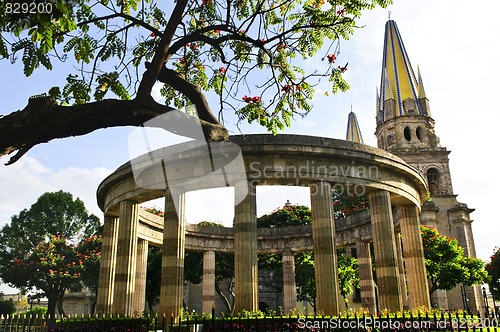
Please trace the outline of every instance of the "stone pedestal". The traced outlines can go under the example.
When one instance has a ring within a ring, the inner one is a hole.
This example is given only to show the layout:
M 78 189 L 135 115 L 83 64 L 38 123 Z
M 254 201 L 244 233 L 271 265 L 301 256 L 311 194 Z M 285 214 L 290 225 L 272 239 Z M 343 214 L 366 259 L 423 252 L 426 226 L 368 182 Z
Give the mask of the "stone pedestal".
M 116 261 L 116 270 L 114 291 L 113 306 L 112 311 L 117 314 L 131 316 L 134 312 L 134 296 L 135 288 L 136 266 L 137 244 L 137 234 L 139 211 L 139 205 L 131 201 L 122 201 L 120 204 L 120 212 L 118 232 L 117 254 Z
M 105 216 L 104 221 L 101 254 L 101 261 L 99 271 L 98 290 L 97 295 L 96 314 L 101 315 L 112 314 L 113 293 L 114 289 L 115 271 L 118 225 L 119 221 L 118 217 L 109 216 Z
M 165 197 L 164 229 L 163 236 L 162 263 L 162 274 L 160 296 L 160 308 L 159 315 L 168 319 L 172 317 L 175 319 L 179 317 L 182 306 L 183 296 L 185 241 L 185 196 L 182 194 L 178 195 L 167 190 Z M 178 200 L 178 212 L 175 207 L 174 200 Z
M 316 291 L 316 306 L 317 314 L 331 315 L 335 316 L 339 314 L 339 304 L 338 299 L 339 295 L 337 265 L 337 260 L 335 244 L 335 231 L 334 214 L 332 202 L 332 191 L 331 184 L 327 182 L 321 181 L 313 183 L 310 187 L 311 206 L 312 218 L 312 228 L 313 246 L 315 265 Z
M 283 274 L 283 288 L 284 304 L 283 308 L 284 310 L 284 314 L 288 314 L 290 311 L 294 310 L 297 306 L 297 298 L 295 278 L 295 265 L 294 256 L 293 252 L 286 252 L 282 254 Z
M 258 272 L 257 233 L 256 208 L 256 188 L 254 184 L 248 181 L 242 181 L 235 185 L 235 202 L 240 202 L 235 206 L 234 229 L 235 281 L 235 312 L 241 312 L 242 310 L 255 311 L 258 309 Z
M 367 308 L 371 314 L 376 313 L 376 305 L 375 288 L 372 269 L 370 249 L 370 244 L 362 241 L 358 241 L 356 245 L 360 281 L 361 303 L 363 308 Z
M 215 252 L 211 250 L 203 252 L 203 263 L 202 300 L 202 312 L 208 314 L 212 312 L 212 309 L 215 305 Z
M 393 312 L 402 311 L 403 307 L 399 279 L 399 272 L 397 260 L 395 239 L 392 212 L 389 192 L 381 190 L 369 192 L 370 213 L 372 226 L 372 232 L 377 275 L 376 281 L 378 286 L 379 310 L 387 309 Z
M 407 277 L 409 298 L 408 297 L 409 308 L 413 310 L 419 307 L 430 307 L 430 302 L 429 291 L 426 272 L 424 254 L 419 223 L 418 209 L 415 205 L 405 205 L 400 207 L 400 223 L 404 252 L 404 257 Z

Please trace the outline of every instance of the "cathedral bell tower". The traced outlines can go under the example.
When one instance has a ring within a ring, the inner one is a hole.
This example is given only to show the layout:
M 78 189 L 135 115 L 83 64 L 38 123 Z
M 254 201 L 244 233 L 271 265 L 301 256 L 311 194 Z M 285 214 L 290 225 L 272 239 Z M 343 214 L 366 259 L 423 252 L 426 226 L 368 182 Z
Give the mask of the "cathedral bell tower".
M 453 195 L 448 159 L 449 151 L 440 146 L 440 141 L 434 130 L 434 121 L 431 116 L 429 104 L 419 70 L 415 75 L 395 21 L 389 20 L 385 27 L 384 47 L 380 88 L 380 95 L 377 90 L 376 133 L 378 147 L 399 156 L 422 173 L 427 180 L 432 196 Z
M 466 255 L 472 257 L 476 256 L 470 216 L 474 209 L 468 208 L 466 204 L 458 202 L 453 191 L 447 148 L 440 146 L 440 141 L 434 130 L 434 121 L 431 116 L 429 104 L 424 88 L 420 71 L 414 72 L 397 26 L 393 20 L 389 20 L 385 26 L 384 46 L 380 88 L 380 95 L 377 90 L 376 129 L 375 133 L 378 147 L 400 157 L 420 172 L 427 181 L 431 199 L 423 204 L 421 212 L 421 223 L 435 227 L 441 233 L 447 236 L 455 237 L 463 248 Z M 436 291 L 431 298 L 433 305 L 450 310 L 464 309 L 476 313 L 480 313 L 481 297 L 479 286 L 458 288 L 447 291 Z

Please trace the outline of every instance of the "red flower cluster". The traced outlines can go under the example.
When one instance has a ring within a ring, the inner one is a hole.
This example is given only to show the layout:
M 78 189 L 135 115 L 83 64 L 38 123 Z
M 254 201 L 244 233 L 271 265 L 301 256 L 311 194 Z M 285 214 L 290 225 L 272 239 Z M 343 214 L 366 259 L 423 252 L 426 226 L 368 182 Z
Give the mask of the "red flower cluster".
M 241 99 L 244 101 L 248 103 L 259 103 L 261 102 L 261 98 L 258 96 L 250 97 L 246 95 Z
M 334 63 L 337 58 L 336 58 L 335 54 L 328 54 L 327 57 L 329 63 L 332 64 Z
M 337 68 L 343 73 L 346 71 L 347 71 L 347 63 L 346 65 L 342 67 L 342 66 L 339 65 Z
M 342 18 L 347 12 L 348 11 L 344 8 L 345 9 L 340 9 L 337 11 L 337 15 L 341 16 Z
M 221 73 L 226 73 L 227 69 L 224 67 L 220 67 L 219 70 Z
M 288 92 L 292 91 L 293 88 L 292 85 L 286 84 L 288 85 L 284 85 L 281 89 L 281 91 L 288 93 Z

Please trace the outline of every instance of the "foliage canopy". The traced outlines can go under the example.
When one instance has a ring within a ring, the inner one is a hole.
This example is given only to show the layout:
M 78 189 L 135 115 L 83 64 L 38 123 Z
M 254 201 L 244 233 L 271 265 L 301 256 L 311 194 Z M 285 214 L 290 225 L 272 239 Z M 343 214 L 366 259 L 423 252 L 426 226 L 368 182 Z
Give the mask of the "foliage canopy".
M 484 262 L 479 259 L 465 256 L 464 249 L 460 246 L 455 238 L 448 237 L 441 234 L 434 228 L 421 225 L 421 231 L 427 275 L 431 283 L 429 291 L 431 295 L 436 289 L 446 290 L 450 290 L 462 283 L 467 286 L 471 286 L 476 284 L 480 284 L 488 280 L 488 275 L 486 271 Z
M 81 274 L 84 270 L 84 263 L 93 254 L 87 250 L 78 251 L 77 244 L 88 238 L 99 229 L 99 219 L 94 215 L 88 213 L 82 201 L 78 199 L 73 199 L 72 195 L 62 191 L 43 194 L 31 207 L 12 217 L 11 222 L 2 228 L 0 236 L 0 277 L 11 286 L 25 290 L 37 289 L 42 291 L 49 301 L 49 314 L 54 314 L 57 301 L 63 296 L 66 290 L 81 288 Z
M 68 74 L 64 85 L 45 88 L 44 94 L 31 99 L 25 109 L 0 118 L 0 156 L 19 151 L 9 162 L 14 162 L 35 145 L 56 138 L 85 134 L 100 128 L 128 125 L 141 125 L 148 120 L 177 108 L 193 106 L 195 110 L 187 113 L 195 116 L 204 129 L 205 137 L 210 140 L 228 139 L 223 120 L 224 112 L 236 113 L 240 120 L 258 123 L 274 133 L 290 125 L 293 115 L 306 115 L 310 111 L 314 88 L 322 78 L 329 81 L 332 92 L 345 91 L 349 86 L 341 76 L 347 69 L 347 59 L 340 60 L 339 40 L 350 38 L 362 13 L 378 5 L 386 6 L 391 0 L 180 0 L 168 2 L 153 0 L 47 0 L 33 12 L 15 12 L 13 5 L 24 0 L 0 2 L 0 59 L 8 59 L 12 62 L 22 61 L 24 75 L 29 76 L 40 67 L 52 70 L 67 60 L 74 65 L 74 71 Z M 155 82 L 160 82 L 160 93 L 165 102 L 157 102 L 152 98 Z M 324 61 L 311 70 L 304 61 L 315 57 Z M 209 94 L 218 108 L 218 116 L 214 115 L 208 101 Z M 26 117 L 32 119 L 30 123 L 21 122 Z M 18 124 L 16 131 L 10 127 Z M 58 127 L 64 122 L 65 128 Z
M 486 266 L 486 269 L 490 277 L 489 286 L 490 291 L 493 295 L 495 299 L 500 299 L 500 248 L 496 247 L 489 261 Z

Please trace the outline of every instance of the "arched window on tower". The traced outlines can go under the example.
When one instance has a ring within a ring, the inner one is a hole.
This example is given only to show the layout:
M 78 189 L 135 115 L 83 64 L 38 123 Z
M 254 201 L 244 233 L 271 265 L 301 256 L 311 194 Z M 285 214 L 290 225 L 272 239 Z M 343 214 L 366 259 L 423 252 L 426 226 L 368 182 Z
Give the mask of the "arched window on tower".
M 423 131 L 421 127 L 420 126 L 416 128 L 416 136 L 420 142 L 421 140 L 422 142 L 423 137 L 422 133 Z
M 429 189 L 430 192 L 432 196 L 439 195 L 440 191 L 440 175 L 438 169 L 434 168 L 430 168 L 427 172 L 427 178 Z
M 409 143 L 411 140 L 411 131 L 409 127 L 408 126 L 404 128 L 404 133 L 403 131 L 404 137 Z

